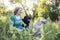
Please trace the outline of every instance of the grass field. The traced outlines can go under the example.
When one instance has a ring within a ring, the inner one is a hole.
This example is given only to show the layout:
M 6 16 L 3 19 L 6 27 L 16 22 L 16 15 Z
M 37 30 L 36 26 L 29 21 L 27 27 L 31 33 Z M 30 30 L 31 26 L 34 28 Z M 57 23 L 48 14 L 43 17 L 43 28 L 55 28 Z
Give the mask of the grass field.
M 8 19 L 6 22 L 4 22 L 0 21 L 0 26 L 1 24 L 0 29 L 0 40 L 60 40 L 60 21 L 56 22 L 52 22 L 48 20 L 47 19 L 47 23 L 43 25 L 43 32 L 41 36 L 39 35 L 33 36 L 33 34 L 31 33 L 33 22 L 32 20 L 29 27 L 30 28 L 25 29 L 24 28 L 22 32 L 18 32 L 15 27 L 11 28 L 14 30 L 10 30 L 9 23 Z

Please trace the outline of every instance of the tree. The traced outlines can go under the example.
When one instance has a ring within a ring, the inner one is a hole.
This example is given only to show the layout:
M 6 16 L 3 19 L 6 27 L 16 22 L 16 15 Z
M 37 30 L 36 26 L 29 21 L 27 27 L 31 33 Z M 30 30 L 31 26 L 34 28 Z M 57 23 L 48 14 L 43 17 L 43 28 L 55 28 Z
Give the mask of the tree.
M 46 0 L 40 0 L 40 2 L 36 5 L 34 5 L 33 10 L 33 18 L 36 17 L 37 18 L 42 16 L 46 18 L 50 15 L 48 15 L 49 13 L 49 8 L 46 4 Z
M 49 7 L 50 12 L 49 15 L 51 20 L 54 21 L 58 20 L 59 18 L 58 17 L 60 13 L 59 12 L 59 7 L 58 9 L 60 0 L 47 0 L 51 3 L 47 3 L 47 4 Z
M 6 9 L 7 7 L 3 4 L 5 3 L 0 3 L 0 17 L 2 15 L 6 15 Z
M 10 0 L 11 3 L 17 3 L 21 4 L 25 14 L 28 15 L 27 12 L 29 8 L 27 7 L 26 2 L 28 0 Z

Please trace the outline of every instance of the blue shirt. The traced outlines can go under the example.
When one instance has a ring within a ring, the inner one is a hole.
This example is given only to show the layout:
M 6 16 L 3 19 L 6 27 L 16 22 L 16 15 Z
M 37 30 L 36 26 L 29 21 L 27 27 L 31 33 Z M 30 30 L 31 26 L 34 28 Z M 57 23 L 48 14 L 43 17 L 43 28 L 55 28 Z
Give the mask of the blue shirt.
M 23 28 L 22 25 L 22 19 L 21 15 L 19 20 L 15 18 L 17 17 L 15 15 L 11 15 L 13 16 L 10 16 L 10 20 L 13 22 L 15 27 L 18 28 L 22 29 Z

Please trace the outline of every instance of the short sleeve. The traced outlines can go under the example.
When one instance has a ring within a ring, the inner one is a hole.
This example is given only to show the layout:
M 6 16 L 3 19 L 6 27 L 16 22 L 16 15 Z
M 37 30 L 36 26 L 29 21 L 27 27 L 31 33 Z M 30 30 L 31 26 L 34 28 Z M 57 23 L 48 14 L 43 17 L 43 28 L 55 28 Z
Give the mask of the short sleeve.
M 10 16 L 10 21 L 13 22 L 14 22 L 14 16 Z

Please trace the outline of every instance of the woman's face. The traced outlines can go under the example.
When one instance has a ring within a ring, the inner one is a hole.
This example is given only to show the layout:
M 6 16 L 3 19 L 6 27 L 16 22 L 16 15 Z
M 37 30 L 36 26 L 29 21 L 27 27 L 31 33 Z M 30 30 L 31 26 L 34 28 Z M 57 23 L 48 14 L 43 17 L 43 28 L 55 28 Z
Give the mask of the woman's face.
M 17 13 L 17 15 L 21 15 L 22 11 L 22 8 L 20 8 Z

